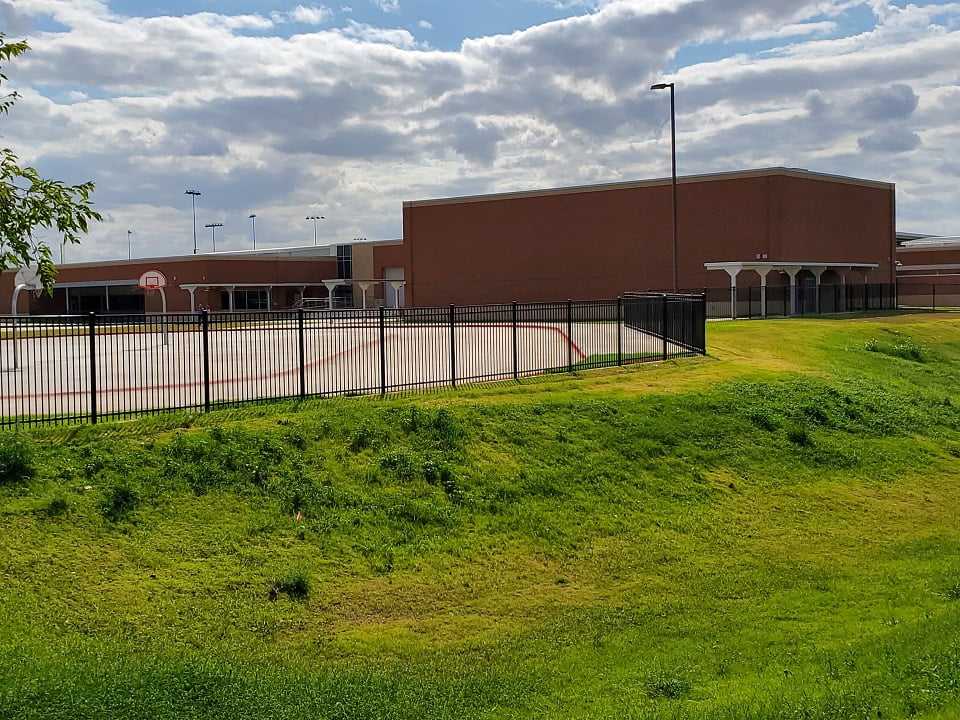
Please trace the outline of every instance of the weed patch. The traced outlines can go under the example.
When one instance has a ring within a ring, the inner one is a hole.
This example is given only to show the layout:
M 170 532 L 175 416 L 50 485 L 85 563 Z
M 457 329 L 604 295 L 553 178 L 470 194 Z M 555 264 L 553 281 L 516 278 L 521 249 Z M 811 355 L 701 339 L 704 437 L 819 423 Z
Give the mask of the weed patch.
M 118 522 L 132 519 L 134 513 L 141 503 L 141 493 L 137 488 L 127 482 L 121 483 L 108 487 L 104 492 L 100 508 L 104 517 L 111 522 Z
M 2 431 L 0 435 L 0 486 L 26 483 L 35 476 L 36 469 L 34 462 L 34 446 L 32 440 L 23 433 Z
M 287 574 L 277 580 L 272 586 L 269 591 L 268 596 L 270 600 L 275 602 L 281 595 L 283 595 L 294 601 L 304 601 L 309 597 L 311 584 L 308 573 L 302 569 L 298 569 Z
M 878 353 L 906 360 L 917 363 L 925 363 L 929 360 L 927 351 L 920 345 L 908 337 L 902 337 L 891 343 L 883 342 L 876 338 L 871 338 L 865 345 L 865 349 L 870 352 Z

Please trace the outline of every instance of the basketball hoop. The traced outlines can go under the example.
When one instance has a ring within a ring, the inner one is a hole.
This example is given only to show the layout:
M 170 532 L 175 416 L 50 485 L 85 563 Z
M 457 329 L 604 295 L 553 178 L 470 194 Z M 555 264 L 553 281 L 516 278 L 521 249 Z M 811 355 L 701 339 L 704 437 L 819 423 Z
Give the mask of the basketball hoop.
M 162 307 L 162 313 L 166 317 L 167 309 L 166 299 L 164 289 L 167 284 L 167 280 L 164 274 L 158 270 L 152 269 L 144 272 L 138 279 L 138 286 L 146 291 L 157 290 L 161 293 Z M 168 331 L 166 319 L 162 324 L 163 334 L 163 344 L 168 345 Z
M 141 275 L 138 281 L 139 287 L 145 290 L 158 290 L 166 287 L 167 283 L 165 275 L 160 270 L 148 270 Z
M 19 268 L 14 279 L 14 286 L 21 286 L 24 290 L 43 290 L 42 282 L 39 276 L 39 269 L 35 266 Z

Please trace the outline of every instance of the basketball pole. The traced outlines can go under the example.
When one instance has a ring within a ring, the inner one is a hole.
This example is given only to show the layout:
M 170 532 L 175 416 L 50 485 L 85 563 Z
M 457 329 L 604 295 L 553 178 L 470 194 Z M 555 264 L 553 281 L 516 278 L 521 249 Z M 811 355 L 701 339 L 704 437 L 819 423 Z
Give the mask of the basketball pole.
M 162 300 L 162 312 L 164 317 L 163 326 L 163 344 L 168 346 L 168 340 L 167 307 L 165 295 L 165 291 L 163 287 L 158 287 Z

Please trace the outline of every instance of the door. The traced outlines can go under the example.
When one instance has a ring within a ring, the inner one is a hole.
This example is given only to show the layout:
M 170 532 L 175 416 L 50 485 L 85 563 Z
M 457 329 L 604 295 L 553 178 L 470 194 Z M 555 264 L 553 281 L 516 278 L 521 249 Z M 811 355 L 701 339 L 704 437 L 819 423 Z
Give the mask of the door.
M 397 281 L 404 280 L 404 267 L 384 268 L 384 277 L 386 281 L 384 289 L 384 303 L 386 307 L 393 308 L 404 307 L 404 291 L 403 286 L 396 290 L 390 281 Z

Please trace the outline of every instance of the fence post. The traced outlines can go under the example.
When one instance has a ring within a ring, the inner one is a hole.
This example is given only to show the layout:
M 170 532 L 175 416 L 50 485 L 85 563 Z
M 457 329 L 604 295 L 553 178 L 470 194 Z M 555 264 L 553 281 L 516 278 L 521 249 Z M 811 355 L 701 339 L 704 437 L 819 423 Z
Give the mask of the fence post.
M 706 340 L 705 336 L 706 318 L 707 313 L 706 308 L 706 301 L 705 296 L 697 302 L 699 309 L 696 321 L 697 345 L 700 350 L 700 354 L 706 356 Z
M 96 313 L 90 312 L 88 318 L 89 352 L 90 390 L 90 414 L 91 424 L 97 424 L 98 415 L 97 400 L 97 374 L 96 351 Z
M 518 380 L 519 373 L 518 368 L 519 363 L 518 350 L 518 310 L 516 300 L 512 304 L 512 341 L 513 363 L 513 376 L 514 380 Z
M 617 326 L 617 365 L 623 365 L 623 340 L 622 333 L 623 313 L 622 296 L 618 296 L 617 299 L 616 318 Z
M 573 373 L 573 349 L 572 326 L 572 299 L 568 299 L 567 304 L 567 335 L 568 341 L 567 345 L 568 355 L 568 372 Z
M 455 307 L 452 303 L 449 308 L 450 342 L 451 386 L 456 388 L 456 353 L 455 330 Z
M 209 412 L 211 408 L 211 388 L 210 365 L 209 334 L 209 311 L 205 308 L 200 312 L 202 343 L 203 376 L 204 392 L 204 411 Z
M 302 306 L 297 310 L 298 318 L 298 340 L 299 362 L 300 398 L 303 399 L 306 397 L 305 348 L 305 314 Z
M 661 299 L 661 320 L 660 324 L 661 328 L 662 346 L 662 358 L 665 362 L 668 358 L 667 331 L 667 296 L 663 295 Z
M 386 389 L 386 360 L 385 337 L 385 310 L 382 304 L 378 311 L 379 331 L 380 369 L 380 389 L 381 395 L 385 395 Z

